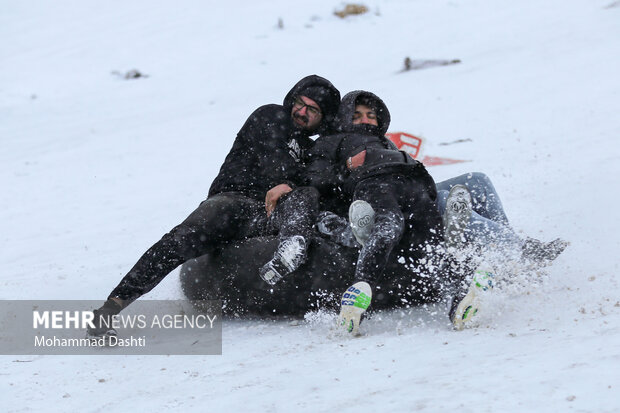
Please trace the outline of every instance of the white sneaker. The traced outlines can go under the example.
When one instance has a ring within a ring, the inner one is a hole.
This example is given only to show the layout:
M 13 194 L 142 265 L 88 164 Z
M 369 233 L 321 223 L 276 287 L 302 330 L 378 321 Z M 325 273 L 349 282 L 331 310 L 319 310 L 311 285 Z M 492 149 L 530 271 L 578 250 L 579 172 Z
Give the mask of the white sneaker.
M 451 248 L 462 248 L 465 243 L 465 234 L 464 232 L 468 225 L 472 212 L 472 199 L 468 189 L 463 185 L 454 185 L 451 189 L 446 201 L 446 209 L 443 216 L 444 230 L 444 238 L 446 247 Z
M 368 202 L 361 200 L 357 200 L 352 202 L 349 209 L 349 219 L 353 234 L 358 242 L 363 246 L 364 246 L 370 236 L 371 233 L 374 226 L 375 218 L 375 213 L 372 207 Z
M 471 282 L 467 288 L 460 288 L 456 295 L 453 299 L 449 313 L 450 320 L 456 330 L 461 330 L 470 325 L 472 320 L 479 310 L 480 304 L 480 295 L 487 291 L 493 289 L 493 281 L 494 275 L 491 271 L 483 269 L 480 266 L 475 272 Z
M 362 316 L 370 305 L 372 297 L 372 291 L 369 283 L 363 282 L 357 282 L 346 290 L 342 297 L 341 304 L 341 309 L 339 317 L 339 326 L 345 331 L 355 336 L 359 335 L 359 327 Z
M 299 266 L 305 262 L 306 258 L 306 242 L 303 236 L 297 235 L 281 241 L 274 255 L 274 258 L 262 267 L 259 271 L 261 278 L 270 285 L 274 285 L 285 276 L 296 270 Z

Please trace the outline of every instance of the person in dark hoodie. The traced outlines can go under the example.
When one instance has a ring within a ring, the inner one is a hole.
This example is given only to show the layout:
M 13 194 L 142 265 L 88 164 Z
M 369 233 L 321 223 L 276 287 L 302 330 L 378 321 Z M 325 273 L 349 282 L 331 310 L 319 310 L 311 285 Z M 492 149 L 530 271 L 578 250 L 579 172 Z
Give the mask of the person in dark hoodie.
M 363 247 L 358 258 L 358 266 L 362 271 L 356 272 L 356 283 L 344 293 L 341 308 L 341 317 L 348 329 L 355 330 L 361 316 L 371 299 L 372 291 L 364 281 L 376 281 L 378 277 L 364 276 L 364 270 L 381 274 L 382 264 L 370 260 L 371 267 L 365 264 L 369 242 L 373 251 L 378 251 L 373 241 L 383 246 L 388 255 L 393 237 L 386 229 L 385 207 L 376 199 L 391 200 L 395 191 L 406 199 L 411 195 L 409 186 L 393 187 L 391 175 L 380 179 L 375 187 L 362 178 L 378 170 L 393 170 L 391 164 L 399 156 L 385 151 L 391 144 L 383 141 L 386 147 L 378 152 L 375 145 L 359 145 L 360 138 L 353 135 L 340 135 L 319 139 L 310 156 L 315 159 L 309 166 L 311 183 L 321 189 L 322 195 L 334 198 L 341 198 L 340 203 L 352 202 L 349 211 L 349 223 L 343 225 L 341 217 L 327 212 L 317 226 L 322 232 L 343 245 L 350 245 L 351 233 Z M 477 247 L 499 243 L 505 248 L 523 249 L 523 258 L 538 262 L 554 260 L 568 244 L 560 239 L 547 243 L 531 239 L 522 241 L 509 226 L 498 195 L 489 179 L 480 172 L 460 176 L 437 184 L 437 206 L 443 219 L 443 231 L 432 230 L 433 236 L 442 234 L 444 248 L 429 248 L 429 263 L 438 264 L 438 271 L 432 273 L 440 278 L 440 290 L 453 296 L 448 316 L 458 330 L 476 314 L 471 308 L 475 296 L 471 291 L 478 275 L 489 278 L 488 268 L 476 268 L 478 263 L 460 252 L 468 243 Z M 337 124 L 338 130 L 346 132 L 367 131 L 372 135 L 383 136 L 390 119 L 384 103 L 377 97 L 369 92 L 358 91 L 347 94 L 341 102 Z M 399 252 L 401 257 L 411 257 L 412 250 Z M 431 212 L 427 209 L 415 211 L 418 215 Z M 397 278 L 396 284 L 407 283 L 406 279 Z M 347 200 L 346 195 L 352 193 L 352 198 Z M 321 227 L 332 226 L 328 231 Z M 355 189 L 345 189 L 355 184 Z
M 390 122 L 390 114 L 382 100 L 374 94 L 364 91 L 356 91 L 346 94 L 341 102 L 337 119 L 338 134 L 318 138 L 309 156 L 309 163 L 306 173 L 306 183 L 318 189 L 323 199 L 336 200 L 333 204 L 350 205 L 349 212 L 355 236 L 362 246 L 358 257 L 353 284 L 343 295 L 340 318 L 347 331 L 356 335 L 361 316 L 368 307 L 372 297 L 372 290 L 381 277 L 390 255 L 394 251 L 414 261 L 419 261 L 429 256 L 429 251 L 438 252 L 443 233 L 442 222 L 436 203 L 437 193 L 434 181 L 423 165 L 404 152 L 398 151 L 385 135 Z M 374 213 L 374 222 L 371 226 L 364 205 L 370 205 Z M 363 121 L 370 116 L 373 122 Z
M 117 333 L 99 321 L 118 313 L 139 297 L 150 291 L 169 273 L 184 262 L 202 255 L 223 243 L 279 231 L 282 242 L 290 244 L 299 249 L 305 249 L 303 234 L 299 234 L 299 228 L 311 228 L 314 223 L 315 211 L 308 211 L 298 216 L 307 217 L 311 222 L 301 223 L 295 218 L 300 207 L 314 208 L 318 203 L 318 192 L 312 188 L 296 188 L 301 182 L 305 155 L 313 143 L 309 136 L 329 133 L 340 102 L 340 93 L 329 81 L 319 76 L 311 75 L 302 79 L 287 93 L 282 105 L 270 104 L 262 106 L 253 112 L 238 133 L 234 143 L 208 193 L 207 199 L 180 224 L 175 227 L 144 253 L 111 293 L 103 306 L 95 311 L 95 327 L 87 331 L 92 336 L 112 335 Z M 294 225 L 294 232 L 288 229 Z

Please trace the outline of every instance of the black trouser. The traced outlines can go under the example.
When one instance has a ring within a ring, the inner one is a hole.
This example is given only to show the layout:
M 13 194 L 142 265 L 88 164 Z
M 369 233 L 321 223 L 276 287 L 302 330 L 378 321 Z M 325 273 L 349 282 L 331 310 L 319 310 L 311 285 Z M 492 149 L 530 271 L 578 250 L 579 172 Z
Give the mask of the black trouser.
M 281 197 L 275 209 L 267 222 L 265 234 L 278 234 L 280 239 L 286 238 L 297 235 L 302 235 L 308 240 L 315 224 L 319 211 L 320 196 L 318 190 L 312 187 L 299 187 Z
M 356 268 L 355 281 L 365 281 L 374 286 L 382 275 L 391 252 L 396 249 L 413 262 L 433 253 L 440 240 L 439 235 L 443 233 L 440 215 L 435 202 L 425 185 L 414 178 L 401 175 L 381 175 L 365 179 L 357 184 L 354 194 L 353 199 L 367 201 L 375 211 L 375 224 L 370 236 L 364 247 L 360 251 Z
M 281 236 L 304 235 L 313 227 L 318 211 L 318 193 L 314 188 L 303 187 L 295 190 L 281 198 L 271 217 L 267 219 L 264 202 L 236 192 L 230 192 L 217 194 L 202 202 L 182 223 L 175 227 L 144 253 L 109 296 L 123 300 L 126 305 L 150 291 L 173 270 L 188 260 L 204 255 L 225 242 L 280 232 Z

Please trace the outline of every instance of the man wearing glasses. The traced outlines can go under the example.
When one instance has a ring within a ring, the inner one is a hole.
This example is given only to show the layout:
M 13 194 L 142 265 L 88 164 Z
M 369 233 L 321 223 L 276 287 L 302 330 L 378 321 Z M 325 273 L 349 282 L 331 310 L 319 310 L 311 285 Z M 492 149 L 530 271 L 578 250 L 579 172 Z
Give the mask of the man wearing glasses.
M 271 104 L 262 106 L 252 113 L 238 133 L 231 149 L 210 188 L 207 199 L 180 224 L 175 227 L 145 252 L 112 292 L 102 307 L 95 311 L 95 328 L 87 331 L 92 336 L 116 335 L 115 331 L 98 322 L 101 317 L 109 317 L 118 313 L 136 299 L 152 290 L 170 272 L 188 260 L 198 257 L 229 241 L 244 239 L 278 231 L 281 243 L 305 250 L 305 240 L 299 234 L 299 228 L 312 228 L 317 210 L 298 215 L 313 222 L 301 223 L 288 216 L 303 207 L 318 208 L 318 192 L 310 188 L 292 189 L 300 182 L 305 154 L 313 143 L 309 136 L 329 133 L 340 102 L 340 93 L 329 81 L 319 76 L 311 75 L 300 80 L 287 94 L 282 105 Z M 296 237 L 287 237 L 288 232 L 294 233 Z

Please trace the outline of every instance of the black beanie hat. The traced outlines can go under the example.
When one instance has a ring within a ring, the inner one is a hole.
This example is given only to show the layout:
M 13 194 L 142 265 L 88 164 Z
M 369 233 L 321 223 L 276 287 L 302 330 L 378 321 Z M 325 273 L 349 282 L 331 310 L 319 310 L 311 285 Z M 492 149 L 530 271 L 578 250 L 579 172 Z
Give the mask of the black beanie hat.
M 303 96 L 311 99 L 317 103 L 322 113 L 332 117 L 337 111 L 339 106 L 340 100 L 333 92 L 333 91 L 323 86 L 315 86 L 313 85 L 299 90 L 296 97 Z

